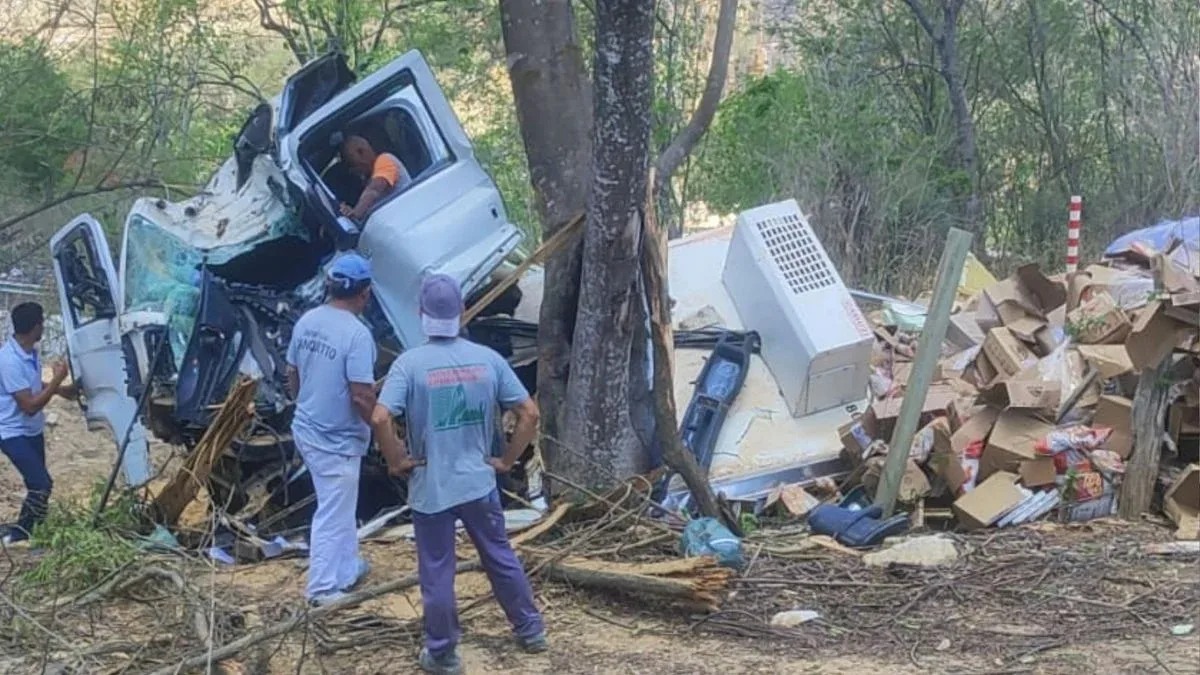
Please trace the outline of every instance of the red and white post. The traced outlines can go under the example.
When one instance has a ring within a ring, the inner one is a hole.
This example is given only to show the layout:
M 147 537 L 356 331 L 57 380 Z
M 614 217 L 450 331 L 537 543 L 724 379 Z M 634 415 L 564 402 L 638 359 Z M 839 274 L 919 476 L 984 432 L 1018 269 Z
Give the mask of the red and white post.
M 1066 270 L 1068 274 L 1076 272 L 1078 265 L 1081 224 L 1081 212 L 1082 200 L 1081 196 L 1070 196 L 1067 243 Z

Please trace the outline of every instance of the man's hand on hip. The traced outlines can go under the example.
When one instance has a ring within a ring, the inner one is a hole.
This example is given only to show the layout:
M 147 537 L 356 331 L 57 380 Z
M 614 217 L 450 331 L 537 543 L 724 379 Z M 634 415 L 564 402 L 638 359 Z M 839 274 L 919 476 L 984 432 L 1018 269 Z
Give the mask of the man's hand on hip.
M 488 457 L 486 461 L 498 474 L 507 474 L 513 467 L 513 462 L 507 461 L 503 458 L 497 457 Z

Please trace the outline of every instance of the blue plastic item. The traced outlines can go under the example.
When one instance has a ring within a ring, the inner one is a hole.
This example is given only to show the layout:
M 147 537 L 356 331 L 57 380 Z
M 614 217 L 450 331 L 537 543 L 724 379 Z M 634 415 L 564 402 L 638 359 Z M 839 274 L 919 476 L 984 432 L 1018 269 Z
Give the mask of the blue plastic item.
M 710 556 L 716 558 L 720 565 L 736 569 L 741 568 L 744 563 L 741 540 L 715 518 L 703 517 L 689 522 L 682 533 L 681 546 L 685 557 Z
M 1176 221 L 1162 221 L 1152 226 L 1130 232 L 1114 240 L 1104 251 L 1104 257 L 1116 257 L 1131 249 L 1136 243 L 1142 243 L 1157 251 L 1164 251 L 1173 239 L 1182 240 L 1182 246 L 1171 256 L 1186 269 L 1191 269 L 1195 260 L 1200 253 L 1200 216 L 1192 216 Z
M 899 514 L 885 520 L 881 520 L 882 508 L 874 505 L 862 509 L 862 500 L 865 495 L 856 490 L 847 495 L 839 505 L 826 504 L 817 507 L 809 514 L 808 523 L 812 533 L 831 536 L 838 542 L 850 547 L 863 548 L 876 546 L 888 537 L 904 533 L 908 528 L 909 522 L 907 514 Z

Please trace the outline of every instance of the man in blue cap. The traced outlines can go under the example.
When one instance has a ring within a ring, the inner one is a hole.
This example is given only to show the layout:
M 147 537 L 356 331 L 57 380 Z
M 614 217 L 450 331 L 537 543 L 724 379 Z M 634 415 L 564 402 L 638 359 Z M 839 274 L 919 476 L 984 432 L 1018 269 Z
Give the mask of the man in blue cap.
M 368 261 L 356 253 L 346 253 L 334 260 L 327 273 L 328 302 L 305 313 L 294 327 L 287 355 L 289 389 L 296 402 L 292 426 L 293 440 L 311 476 L 318 504 L 310 529 L 309 564 L 306 596 L 313 605 L 320 605 L 337 600 L 366 576 L 370 566 L 359 557 L 356 516 L 361 458 L 366 454 L 370 440 L 370 418 L 376 402 L 374 391 L 375 342 L 368 328 L 358 319 L 370 300 L 371 271 Z
M 456 649 L 459 633 L 454 589 L 456 520 L 460 520 L 477 549 L 484 570 L 522 648 L 530 652 L 543 652 L 547 647 L 541 615 L 535 607 L 529 581 L 508 540 L 495 475 L 508 472 L 534 438 L 539 417 L 538 408 L 507 362 L 496 351 L 460 338 L 463 303 L 460 285 L 451 277 L 439 274 L 425 278 L 420 293 L 420 312 L 427 343 L 401 353 L 389 371 L 371 422 L 392 473 L 410 473 L 408 503 L 412 509 L 424 613 L 425 646 L 420 655 L 420 666 L 429 673 L 460 673 L 462 668 Z M 498 405 L 516 413 L 517 425 L 502 456 L 494 457 L 491 451 L 496 428 Z M 398 439 L 392 420 L 403 413 L 408 445 Z

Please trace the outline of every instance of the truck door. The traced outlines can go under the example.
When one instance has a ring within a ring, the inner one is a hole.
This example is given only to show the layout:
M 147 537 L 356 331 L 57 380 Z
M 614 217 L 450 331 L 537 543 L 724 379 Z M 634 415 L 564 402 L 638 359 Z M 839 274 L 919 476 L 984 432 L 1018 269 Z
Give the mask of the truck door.
M 308 115 L 280 140 L 280 162 L 293 188 L 305 194 L 306 219 L 317 224 L 338 242 L 338 248 L 355 248 L 372 260 L 375 296 L 404 345 L 418 344 L 424 339 L 415 305 L 421 278 L 431 272 L 447 273 L 461 282 L 465 296 L 489 282 L 490 274 L 521 241 L 521 231 L 508 221 L 497 186 L 474 157 L 472 145 L 423 56 L 414 49 L 351 86 Z M 358 196 L 351 170 L 340 164 L 339 143 L 348 135 L 364 136 L 378 153 L 387 152 L 399 159 L 410 175 L 375 204 L 362 222 L 352 222 L 338 213 L 340 204 L 355 204 Z
M 149 480 L 150 468 L 146 435 L 138 419 L 137 403 L 127 394 L 127 376 L 118 323 L 121 301 L 115 268 L 102 228 L 92 216 L 84 214 L 77 217 L 56 233 L 50 243 L 72 378 L 81 386 L 81 402 L 90 431 L 108 427 L 115 439 L 118 449 L 126 443 L 122 468 L 128 485 L 137 487 Z

